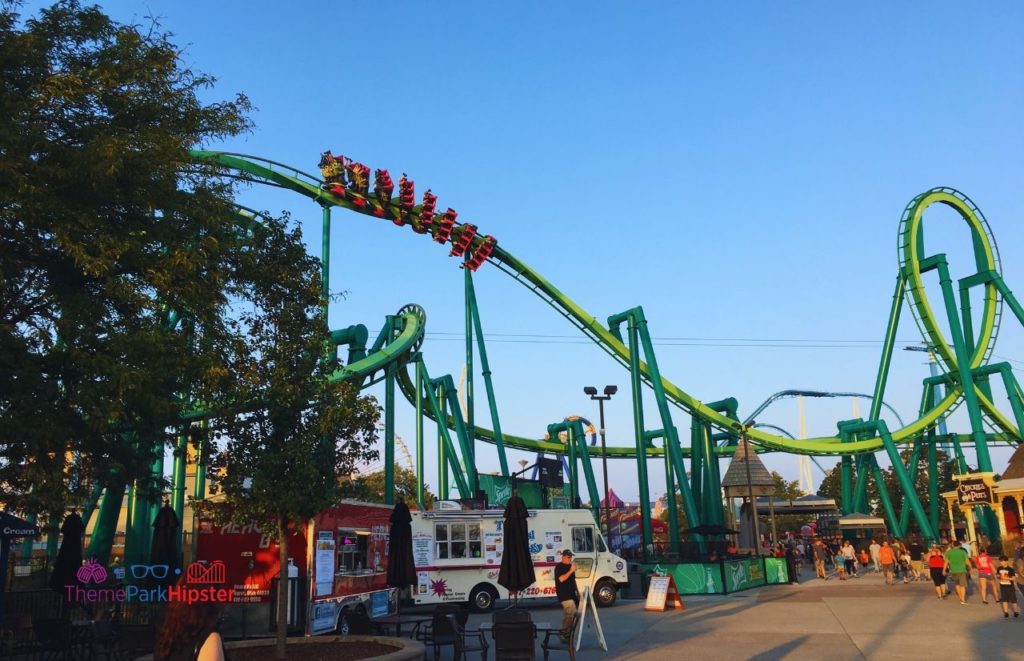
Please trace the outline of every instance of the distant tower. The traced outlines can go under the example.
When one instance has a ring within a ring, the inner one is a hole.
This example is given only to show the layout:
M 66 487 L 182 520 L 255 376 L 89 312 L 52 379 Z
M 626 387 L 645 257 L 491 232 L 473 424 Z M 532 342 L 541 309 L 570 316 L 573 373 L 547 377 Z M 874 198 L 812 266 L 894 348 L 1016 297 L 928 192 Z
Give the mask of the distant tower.
M 799 465 L 799 487 L 805 495 L 810 495 L 815 493 L 811 467 L 811 457 L 804 455 L 800 455 L 798 459 Z M 807 438 L 806 420 L 803 395 L 798 396 L 799 418 L 799 437 L 802 439 Z

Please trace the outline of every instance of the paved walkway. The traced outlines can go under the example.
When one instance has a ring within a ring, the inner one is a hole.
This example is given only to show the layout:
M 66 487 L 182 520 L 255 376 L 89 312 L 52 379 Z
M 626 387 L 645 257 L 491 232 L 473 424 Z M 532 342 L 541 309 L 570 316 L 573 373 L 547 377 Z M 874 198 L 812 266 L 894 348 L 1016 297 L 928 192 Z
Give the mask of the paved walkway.
M 644 612 L 642 601 L 621 601 L 613 608 L 600 611 L 609 651 L 600 651 L 594 630 L 588 625 L 578 659 L 649 659 L 802 659 L 928 659 L 933 656 L 946 660 L 982 659 L 989 661 L 1024 659 L 1024 617 L 1004 620 L 997 604 L 982 605 L 976 592 L 969 595 L 966 607 L 953 598 L 937 599 L 930 581 L 905 585 L 886 586 L 881 576 L 872 574 L 847 581 L 813 579 L 796 586 L 772 586 L 725 596 L 684 596 L 686 610 L 661 613 Z M 560 609 L 533 608 L 535 621 L 559 622 Z

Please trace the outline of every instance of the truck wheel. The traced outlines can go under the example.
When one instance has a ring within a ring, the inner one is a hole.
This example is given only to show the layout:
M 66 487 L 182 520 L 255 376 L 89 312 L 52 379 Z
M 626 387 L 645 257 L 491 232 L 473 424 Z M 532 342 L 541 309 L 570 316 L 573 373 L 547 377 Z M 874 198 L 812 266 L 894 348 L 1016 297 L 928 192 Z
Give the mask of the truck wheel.
M 486 584 L 482 584 L 474 587 L 470 594 L 469 601 L 470 610 L 477 613 L 485 613 L 490 612 L 493 608 L 498 596 L 494 588 Z
M 603 608 L 614 605 L 617 597 L 617 591 L 615 583 L 609 580 L 602 580 L 597 585 L 593 594 L 595 602 L 598 606 Z
M 346 636 L 350 634 L 350 630 L 347 618 L 347 608 L 340 613 L 335 630 L 336 634 Z

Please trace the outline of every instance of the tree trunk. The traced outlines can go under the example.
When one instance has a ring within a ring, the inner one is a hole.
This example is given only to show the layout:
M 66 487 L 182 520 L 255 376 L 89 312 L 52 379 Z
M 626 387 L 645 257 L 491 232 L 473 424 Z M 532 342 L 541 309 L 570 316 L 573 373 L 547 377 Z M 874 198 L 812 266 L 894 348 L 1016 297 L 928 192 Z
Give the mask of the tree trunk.
M 280 516 L 278 527 L 279 562 L 280 568 L 277 601 L 277 626 L 276 659 L 286 659 L 287 620 L 288 608 L 288 587 L 289 583 L 288 576 L 288 520 L 287 516 Z

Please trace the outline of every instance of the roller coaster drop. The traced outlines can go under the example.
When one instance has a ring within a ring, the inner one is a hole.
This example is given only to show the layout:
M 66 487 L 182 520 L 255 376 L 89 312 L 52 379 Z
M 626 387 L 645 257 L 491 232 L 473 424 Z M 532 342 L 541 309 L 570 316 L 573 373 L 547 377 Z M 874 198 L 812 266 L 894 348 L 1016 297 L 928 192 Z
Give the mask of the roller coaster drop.
M 331 333 L 335 348 L 347 347 L 347 360 L 330 378 L 356 381 L 364 387 L 384 381 L 386 500 L 391 503 L 394 484 L 396 385 L 417 411 L 415 451 L 419 499 L 423 494 L 424 416 L 438 424 L 438 491 L 443 498 L 454 485 L 462 495 L 477 491 L 476 440 L 496 445 L 502 475 L 509 476 L 506 448 L 558 454 L 567 458 L 572 494 L 579 494 L 581 471 L 596 517 L 601 500 L 589 458 L 601 448 L 587 446 L 583 420 L 573 417 L 548 426 L 546 440 L 505 434 L 501 429 L 472 274 L 487 261 L 537 295 L 630 372 L 635 444 L 606 448 L 608 457 L 636 460 L 644 550 L 651 548 L 652 536 L 647 459 L 662 456 L 669 494 L 680 493 L 689 525 L 724 523 L 718 458 L 734 453 L 741 425 L 735 398 L 703 403 L 661 376 L 643 310 L 639 306 L 611 316 L 604 325 L 473 224 L 458 224 L 456 211 L 435 212 L 437 198 L 428 189 L 416 205 L 414 183 L 402 175 L 397 199 L 389 172 L 377 169 L 371 193 L 369 167 L 326 152 L 319 162 L 324 179 L 263 158 L 221 152 L 195 151 L 192 158 L 218 165 L 252 181 L 291 190 L 322 206 L 323 287 L 328 290 L 331 209 L 338 207 L 394 223 L 451 246 L 450 255 L 460 258 L 465 275 L 467 413 L 463 417 L 452 376 L 430 377 L 420 349 L 427 319 L 422 308 L 409 304 L 387 318 L 375 342 L 369 348 L 367 327 L 358 324 Z M 817 456 L 841 456 L 841 509 L 845 513 L 866 511 L 868 474 L 882 483 L 876 452 L 886 452 L 903 492 L 903 511 L 898 514 L 885 489 L 878 489 L 891 532 L 902 536 L 911 516 L 926 538 L 935 539 L 939 526 L 937 443 L 952 443 L 961 473 L 968 470 L 963 447 L 974 446 L 977 471 L 991 471 L 990 443 L 1020 443 L 1024 420 L 1021 389 L 1008 363 L 989 363 L 1005 303 L 1023 325 L 1024 310 L 1002 279 L 998 250 L 986 219 L 969 198 L 952 188 L 934 188 L 913 198 L 901 214 L 898 237 L 899 269 L 868 418 L 839 421 L 837 436 L 795 440 L 770 433 L 767 428 L 746 427 L 748 440 L 760 451 L 780 451 Z M 925 343 L 937 356 L 941 373 L 925 380 L 918 418 L 892 431 L 880 415 L 903 302 L 908 303 Z M 959 300 L 944 254 L 926 254 L 922 222 L 925 210 L 935 202 L 950 207 L 969 225 L 977 272 L 957 282 Z M 89 553 L 101 559 L 108 556 L 121 499 L 104 497 Z M 147 554 L 148 532 L 157 504 L 144 502 L 134 496 L 127 545 L 132 554 Z M 492 424 L 490 429 L 475 424 L 472 396 L 473 359 L 478 354 Z M 172 477 L 172 503 L 180 516 L 184 509 L 185 433 L 180 437 Z M 968 412 L 970 434 L 939 436 L 935 430 L 962 402 Z M 924 275 L 936 273 L 943 297 L 938 308 L 951 332 L 947 339 L 925 291 Z M 914 490 L 912 475 L 923 451 L 928 459 L 928 512 Z M 1012 420 L 994 406 L 990 380 L 999 377 L 1008 396 Z M 681 444 L 670 406 L 686 411 L 691 420 L 689 445 Z M 643 387 L 652 388 L 658 409 L 652 426 L 642 407 Z M 675 497 L 668 497 L 670 539 L 679 543 Z M 999 536 L 990 511 L 979 520 L 991 538 Z M 970 291 L 980 287 L 984 304 L 979 314 L 971 308 Z M 197 466 L 196 496 L 204 494 L 204 466 Z M 901 445 L 912 448 L 911 462 L 904 464 L 899 453 Z M 154 477 L 162 479 L 163 465 L 154 465 Z

